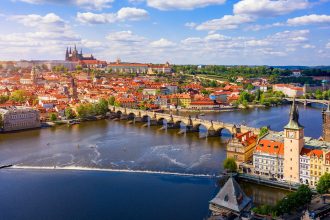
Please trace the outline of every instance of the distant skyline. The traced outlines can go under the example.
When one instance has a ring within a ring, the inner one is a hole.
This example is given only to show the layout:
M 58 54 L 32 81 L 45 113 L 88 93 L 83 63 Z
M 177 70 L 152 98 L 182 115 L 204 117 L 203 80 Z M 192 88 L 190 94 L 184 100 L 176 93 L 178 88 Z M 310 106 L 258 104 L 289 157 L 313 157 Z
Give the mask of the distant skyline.
M 100 60 L 113 61 L 119 58 L 123 61 L 135 62 L 156 63 L 195 64 L 246 65 L 330 65 L 330 0 L 242 0 L 238 1 L 222 0 L 1 0 L 0 7 L 0 60 L 43 59 L 64 60 L 66 47 L 75 45 L 85 53 L 91 53 Z

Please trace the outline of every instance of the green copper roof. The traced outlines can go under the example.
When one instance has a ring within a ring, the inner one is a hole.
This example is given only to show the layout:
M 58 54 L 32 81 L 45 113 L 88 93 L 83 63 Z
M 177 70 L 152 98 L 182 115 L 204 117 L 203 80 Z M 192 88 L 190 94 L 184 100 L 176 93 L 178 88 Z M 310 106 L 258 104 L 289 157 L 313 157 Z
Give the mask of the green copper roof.
M 293 129 L 298 130 L 302 128 L 304 128 L 301 124 L 300 126 L 299 119 L 299 114 L 297 106 L 295 102 L 295 97 L 293 100 L 293 103 L 291 107 L 290 114 L 289 123 L 283 128 L 288 129 Z

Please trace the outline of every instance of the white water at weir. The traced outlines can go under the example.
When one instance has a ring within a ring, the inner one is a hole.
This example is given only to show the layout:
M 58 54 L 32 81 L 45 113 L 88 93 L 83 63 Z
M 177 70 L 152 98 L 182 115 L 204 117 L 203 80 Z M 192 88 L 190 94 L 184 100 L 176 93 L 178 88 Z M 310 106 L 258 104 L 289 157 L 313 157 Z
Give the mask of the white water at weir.
M 142 151 L 134 152 L 134 146 L 129 148 L 125 147 L 115 148 L 105 147 L 99 144 L 90 144 L 80 145 L 75 151 L 65 151 L 57 152 L 52 150 L 48 150 L 25 156 L 13 162 L 14 168 L 58 170 L 81 170 L 104 171 L 124 172 L 151 173 L 181 175 L 213 176 L 218 175 L 219 168 L 214 169 L 215 163 L 214 155 L 206 149 L 200 148 L 193 148 L 187 144 L 173 145 L 157 145 L 149 147 L 144 147 Z M 56 144 L 53 148 L 56 149 Z
M 171 175 L 180 176 L 197 177 L 201 177 L 216 178 L 221 176 L 219 176 L 206 174 L 201 174 L 183 173 L 169 172 L 161 171 L 141 170 L 134 170 L 114 169 L 106 169 L 85 167 L 69 166 L 60 167 L 56 166 L 52 167 L 42 166 L 41 167 L 35 166 L 31 166 L 15 165 L 9 168 L 11 169 L 15 169 L 34 170 L 53 170 L 53 171 L 57 170 L 78 171 L 92 171 L 107 172 L 128 173 L 135 173 L 152 174 Z

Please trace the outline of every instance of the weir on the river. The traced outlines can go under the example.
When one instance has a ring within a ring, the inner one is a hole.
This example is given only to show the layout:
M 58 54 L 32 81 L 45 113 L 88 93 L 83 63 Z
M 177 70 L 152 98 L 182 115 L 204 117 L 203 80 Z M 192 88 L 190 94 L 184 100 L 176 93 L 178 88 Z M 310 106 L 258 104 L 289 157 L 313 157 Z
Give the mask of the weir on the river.
M 150 111 L 147 111 L 136 109 L 127 108 L 111 106 L 109 108 L 111 113 L 110 117 L 114 118 L 118 118 L 122 120 L 131 120 L 134 122 L 146 122 L 150 125 L 163 125 L 167 128 L 176 129 L 180 129 L 182 123 L 186 129 L 185 132 L 199 132 L 201 125 L 205 127 L 207 131 L 207 137 L 212 136 L 221 136 L 222 130 L 225 129 L 229 131 L 233 135 L 240 133 L 244 133 L 250 131 L 256 134 L 260 134 L 260 128 L 255 128 L 247 126 L 221 122 L 219 121 L 207 120 L 189 116 L 182 116 L 170 114 L 162 113 L 158 113 Z M 166 121 L 166 123 L 163 122 Z

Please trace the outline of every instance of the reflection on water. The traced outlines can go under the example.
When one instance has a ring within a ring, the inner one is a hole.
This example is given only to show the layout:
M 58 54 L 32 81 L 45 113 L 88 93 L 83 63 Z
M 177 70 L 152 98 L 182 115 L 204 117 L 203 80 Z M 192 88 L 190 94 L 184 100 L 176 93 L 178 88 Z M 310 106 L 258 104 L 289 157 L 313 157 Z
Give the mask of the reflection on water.
M 244 191 L 249 197 L 253 198 L 253 202 L 255 206 L 267 204 L 268 205 L 275 205 L 277 201 L 278 201 L 284 197 L 285 195 L 289 193 L 289 192 L 290 191 L 281 189 L 269 187 L 262 185 L 258 185 L 254 183 L 244 182 L 246 181 L 240 181 L 239 183 Z

